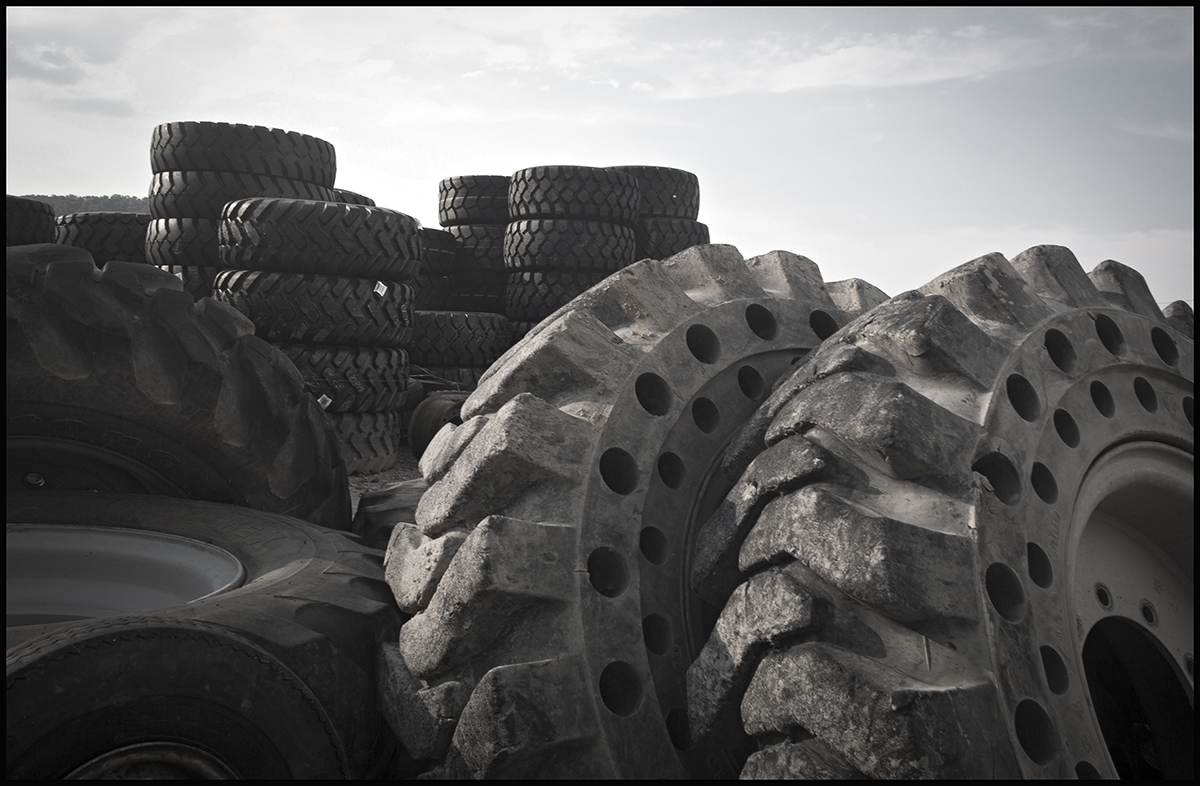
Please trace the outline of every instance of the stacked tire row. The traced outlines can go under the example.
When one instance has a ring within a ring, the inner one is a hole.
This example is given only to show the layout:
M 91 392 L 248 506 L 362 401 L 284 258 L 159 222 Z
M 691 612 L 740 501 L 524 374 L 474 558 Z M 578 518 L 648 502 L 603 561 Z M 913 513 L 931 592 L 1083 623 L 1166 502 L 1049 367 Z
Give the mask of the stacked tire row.
M 58 216 L 55 220 L 56 227 L 55 242 L 87 250 L 100 267 L 110 261 L 147 263 L 146 250 L 146 233 L 152 217 L 148 213 L 102 211 L 98 212 L 83 212 Z
M 709 244 L 708 226 L 697 221 L 699 206 L 699 180 L 693 173 L 671 168 L 647 166 L 618 166 L 610 169 L 632 175 L 638 180 L 640 195 L 637 221 L 635 231 L 637 259 L 664 259 L 695 245 Z
M 42 202 L 12 195 L 6 195 L 6 247 L 55 242 L 55 212 L 52 206 Z
M 342 202 L 253 197 L 226 205 L 219 227 L 219 259 L 224 268 L 215 279 L 213 297 L 235 307 L 253 321 L 258 335 L 279 347 L 299 369 L 311 393 L 332 418 L 350 474 L 370 474 L 395 465 L 402 408 L 408 391 L 408 358 L 405 348 L 412 338 L 414 321 L 412 281 L 422 265 L 425 241 L 416 220 L 394 210 Z
M 175 122 L 158 125 L 152 134 L 151 151 L 152 181 L 149 196 L 150 222 L 145 235 L 146 259 L 182 279 L 186 290 L 197 299 L 211 294 L 213 282 L 220 267 L 217 236 L 221 211 L 228 202 L 258 196 L 329 201 L 334 199 L 333 186 L 336 170 L 335 150 L 329 142 L 308 135 L 259 126 L 209 122 Z

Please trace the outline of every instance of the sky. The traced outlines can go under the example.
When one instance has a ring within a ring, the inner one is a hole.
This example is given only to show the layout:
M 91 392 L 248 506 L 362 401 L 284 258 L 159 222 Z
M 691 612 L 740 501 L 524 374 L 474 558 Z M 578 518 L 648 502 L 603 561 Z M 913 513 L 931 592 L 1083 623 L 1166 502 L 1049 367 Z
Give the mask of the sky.
M 156 124 L 189 120 L 236 122 L 298 131 L 326 139 L 337 148 L 337 184 L 436 227 L 438 181 L 456 175 L 505 175 L 535 165 L 651 165 L 686 169 L 700 178 L 700 215 L 714 242 L 733 244 L 747 257 L 781 248 L 813 259 L 827 280 L 862 277 L 892 295 L 921 285 L 954 266 L 996 250 L 1010 258 L 1034 244 L 1066 245 L 1088 271 L 1106 258 L 1138 268 L 1162 304 L 1182 298 L 1194 306 L 1194 12 L 1192 8 L 1146 9 L 318 8 L 314 9 L 154 8 L 7 8 L 6 190 L 10 194 L 146 194 L 150 181 L 149 141 Z

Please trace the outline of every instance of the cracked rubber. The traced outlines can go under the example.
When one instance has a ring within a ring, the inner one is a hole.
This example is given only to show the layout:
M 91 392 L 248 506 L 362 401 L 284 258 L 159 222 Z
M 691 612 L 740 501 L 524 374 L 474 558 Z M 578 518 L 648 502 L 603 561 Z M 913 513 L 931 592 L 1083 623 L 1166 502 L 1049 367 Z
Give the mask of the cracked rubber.
M 57 216 L 55 242 L 87 250 L 101 265 L 109 261 L 147 263 L 146 248 L 147 227 L 151 220 L 150 214 L 126 212 L 84 212 Z
M 723 473 L 738 480 L 701 531 L 692 574 L 692 589 L 723 609 L 687 677 L 692 743 L 703 749 L 752 750 L 743 777 L 1066 778 L 1106 771 L 1105 739 L 1097 736 L 1082 668 L 1071 607 L 1073 506 L 1089 467 L 1114 446 L 1133 440 L 1157 442 L 1192 455 L 1193 339 L 1169 326 L 1139 274 L 1110 260 L 1086 275 L 1068 248 L 1039 245 L 1009 261 L 997 253 L 976 259 L 864 313 L 829 339 L 772 394 L 732 442 L 723 459 Z M 875 297 L 860 287 L 842 286 L 842 297 Z
M 152 172 L 157 173 L 185 170 L 204 170 L 277 176 L 332 188 L 336 174 L 336 157 L 333 145 L 326 141 L 306 134 L 253 125 L 189 121 L 160 124 L 152 132 L 151 151 Z

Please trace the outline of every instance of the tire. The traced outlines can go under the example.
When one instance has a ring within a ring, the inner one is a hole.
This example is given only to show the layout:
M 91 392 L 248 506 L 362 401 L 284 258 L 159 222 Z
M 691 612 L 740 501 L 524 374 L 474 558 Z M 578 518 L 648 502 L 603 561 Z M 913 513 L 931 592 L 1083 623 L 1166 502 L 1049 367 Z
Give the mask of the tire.
M 178 278 L 183 284 L 184 290 L 195 300 L 212 296 L 214 279 L 221 272 L 221 268 L 213 267 L 198 267 L 167 265 L 157 265 L 158 268 Z
M 327 413 L 396 411 L 404 407 L 408 384 L 408 360 L 405 350 L 383 347 L 344 346 L 321 344 L 278 344 L 278 348 L 296 365 L 309 392 Z
M 414 374 L 420 379 L 427 394 L 440 391 L 473 391 L 478 385 L 480 380 L 490 366 L 424 366 L 414 367 Z
M 682 219 L 668 218 L 639 218 L 635 233 L 637 258 L 664 259 L 695 245 L 704 245 L 710 242 L 708 227 L 700 222 Z
M 510 320 L 526 322 L 539 322 L 608 276 L 604 273 L 570 272 L 553 271 L 515 273 L 510 276 L 506 290 L 505 309 Z
M 457 238 L 449 232 L 441 230 L 424 227 L 420 230 L 425 239 L 426 252 L 421 269 L 421 274 L 442 276 L 454 274 L 459 270 L 458 262 L 460 251 Z
M 373 474 L 387 470 L 395 465 L 397 458 L 399 427 L 399 412 L 334 413 L 331 418 L 342 447 L 342 452 L 349 474 Z
M 636 177 L 625 173 L 596 168 L 577 166 L 541 166 L 520 170 L 511 176 L 508 201 L 509 213 L 512 221 L 528 219 L 574 219 L 616 223 L 632 227 L 637 220 L 640 195 Z
M 617 166 L 610 169 L 632 175 L 637 179 L 640 195 L 638 212 L 640 217 L 657 217 L 696 220 L 699 210 L 699 182 L 695 174 L 682 170 L 663 167 L 643 166 Z
M 1187 575 L 1193 560 L 1194 349 L 1192 339 L 1168 326 L 1138 273 L 1109 260 L 1086 276 L 1068 248 L 1039 245 L 1008 261 L 998 254 L 981 257 L 867 312 L 831 338 L 772 395 L 730 446 L 722 472 L 740 478 L 700 534 L 692 588 L 725 608 L 687 678 L 693 743 L 707 749 L 744 744 L 743 730 L 759 740 L 742 776 L 946 777 L 1187 777 L 1193 767 L 1194 717 L 1191 700 L 1193 594 Z
M 334 201 L 350 204 L 375 207 L 376 203 L 373 199 L 354 192 L 342 189 L 333 188 Z
M 219 221 L 208 219 L 167 218 L 151 220 L 146 229 L 145 242 L 145 257 L 149 263 L 160 266 L 179 266 L 210 269 L 220 267 L 218 231 Z M 211 277 L 209 283 L 211 289 Z
M 22 245 L 49 243 L 55 243 L 55 211 L 53 207 L 45 203 L 16 196 L 6 195 L 6 247 Z
M 530 271 L 561 271 L 603 273 L 608 274 L 636 261 L 635 233 L 629 228 L 615 223 L 572 220 L 519 220 L 509 223 L 504 235 L 504 264 L 511 272 Z
M 380 777 L 396 745 L 374 702 L 377 647 L 397 634 L 400 618 L 383 578 L 379 554 L 346 536 L 287 517 L 218 504 L 151 496 L 59 492 L 8 494 L 6 502 L 11 550 L 30 539 L 68 550 L 81 538 L 111 535 L 149 545 L 168 542 L 194 551 L 196 542 L 217 547 L 245 578 L 217 594 L 192 600 L 212 585 L 179 597 L 178 565 L 167 578 L 144 571 L 133 581 L 106 576 L 89 584 L 81 605 L 91 607 L 102 596 L 111 616 L 6 629 L 6 774 L 8 778 L 111 777 Z M 55 577 L 52 586 L 56 601 L 76 599 L 79 591 Z M 21 579 L 10 574 L 8 606 L 22 609 Z M 152 560 L 117 550 L 114 557 L 153 567 Z M 32 610 L 45 616 L 45 578 Z M 100 552 L 87 557 L 91 564 L 104 559 Z M 19 573 L 35 570 L 25 560 Z
M 671 741 L 687 731 L 682 653 L 687 631 L 680 602 L 691 505 L 679 505 L 710 484 L 718 492 L 723 482 L 708 471 L 736 426 L 752 414 L 774 380 L 846 318 L 829 301 L 815 264 L 782 251 L 746 262 L 731 246 L 708 246 L 663 262 L 643 261 L 616 273 L 544 322 L 489 369 L 461 410 L 463 425 L 440 430 L 420 460 L 429 487 L 416 510 L 420 538 L 393 537 L 387 557 L 392 575 L 428 601 L 403 627 L 397 644 L 384 644 L 383 705 L 411 756 L 443 777 L 666 777 L 720 770 L 702 751 L 680 751 Z
M 506 176 L 461 176 L 443 179 L 439 184 L 439 224 L 444 227 L 474 224 L 504 224 L 508 222 L 508 194 L 510 178 Z
M 451 226 L 446 231 L 455 238 L 458 251 L 455 270 L 449 271 L 450 275 L 479 271 L 503 271 L 505 267 L 504 249 L 505 245 L 505 225 L 464 224 Z
M 411 280 L 420 269 L 424 255 L 424 238 L 415 219 L 396 211 L 349 204 L 288 199 L 253 198 L 227 204 L 223 210 L 219 227 L 219 252 L 222 265 L 231 269 L 264 270 L 293 273 L 314 273 L 401 282 Z
M 151 145 L 151 165 L 154 174 L 187 170 L 200 170 L 245 173 L 286 178 L 332 188 L 336 174 L 336 158 L 333 144 L 305 134 L 253 125 L 206 122 L 162 123 L 153 130 Z
M 153 175 L 149 196 L 149 211 L 154 218 L 186 218 L 218 220 L 226 203 L 254 197 L 266 197 L 326 201 L 332 201 L 332 191 L 324 186 L 280 176 L 222 171 L 166 171 Z
M 86 212 L 57 216 L 55 242 L 85 249 L 102 265 L 109 261 L 147 263 L 146 250 L 147 227 L 151 219 L 148 213 Z
M 260 338 L 275 342 L 400 347 L 406 346 L 411 339 L 413 320 L 412 289 L 408 284 L 389 283 L 367 279 L 311 274 L 298 274 L 237 270 L 225 270 L 214 281 L 213 298 L 232 306 L 251 319 Z
M 413 336 L 409 351 L 413 364 L 419 366 L 488 366 L 502 355 L 508 347 L 508 320 L 499 314 L 444 311 L 416 311 Z
M 465 392 L 436 392 L 424 399 L 413 412 L 408 428 L 408 443 L 413 456 L 419 460 L 434 437 L 446 424 L 461 425 L 460 411 L 463 403 L 469 394 Z
M 253 327 L 240 313 L 209 299 L 193 302 L 177 278 L 146 264 L 112 263 L 98 271 L 85 251 L 66 246 L 42 245 L 10 249 L 6 254 L 7 327 L 6 331 L 7 489 L 82 490 L 159 494 L 229 503 L 289 515 L 336 529 L 345 529 L 351 521 L 345 471 L 324 414 L 305 390 L 297 370 L 280 352 L 252 335 Z

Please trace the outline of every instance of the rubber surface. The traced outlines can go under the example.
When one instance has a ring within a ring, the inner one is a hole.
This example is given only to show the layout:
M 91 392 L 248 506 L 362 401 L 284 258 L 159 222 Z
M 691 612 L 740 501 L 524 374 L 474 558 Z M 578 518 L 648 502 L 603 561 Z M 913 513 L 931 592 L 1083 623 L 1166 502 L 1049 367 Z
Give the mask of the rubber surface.
M 86 212 L 56 216 L 55 243 L 86 249 L 99 264 L 111 261 L 146 263 L 146 234 L 151 218 L 149 214 L 113 212 Z
M 53 207 L 45 203 L 11 195 L 6 195 L 6 247 L 12 246 L 55 242 L 55 211 Z
M 253 125 L 193 121 L 161 124 L 153 130 L 151 144 L 151 166 L 154 173 L 188 170 L 202 170 L 249 173 L 282 177 L 332 188 L 336 174 L 336 159 L 334 147 L 324 140 L 305 134 Z

